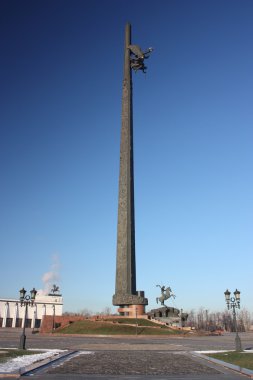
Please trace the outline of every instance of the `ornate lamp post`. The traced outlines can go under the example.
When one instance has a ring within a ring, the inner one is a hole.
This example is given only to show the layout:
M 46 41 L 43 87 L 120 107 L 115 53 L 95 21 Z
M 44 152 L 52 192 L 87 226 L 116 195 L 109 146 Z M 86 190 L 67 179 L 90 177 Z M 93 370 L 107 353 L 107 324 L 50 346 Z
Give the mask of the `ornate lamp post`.
M 242 351 L 241 340 L 238 333 L 237 323 L 236 316 L 236 310 L 234 309 L 239 308 L 240 310 L 240 291 L 239 291 L 236 289 L 234 293 L 234 297 L 230 297 L 231 293 L 228 289 L 224 292 L 226 302 L 228 310 L 232 308 L 233 317 L 233 321 L 235 328 L 236 333 L 235 342 L 236 351 Z
M 26 339 L 25 330 L 26 326 L 27 312 L 28 306 L 32 306 L 33 307 L 35 299 L 37 292 L 34 287 L 30 292 L 30 296 L 28 295 L 26 295 L 26 291 L 23 286 L 23 288 L 19 291 L 20 293 L 20 303 L 21 307 L 24 306 L 25 306 L 25 312 L 23 329 L 22 333 L 20 337 L 20 343 L 19 348 L 24 350 L 26 349 L 25 345 L 26 343 Z

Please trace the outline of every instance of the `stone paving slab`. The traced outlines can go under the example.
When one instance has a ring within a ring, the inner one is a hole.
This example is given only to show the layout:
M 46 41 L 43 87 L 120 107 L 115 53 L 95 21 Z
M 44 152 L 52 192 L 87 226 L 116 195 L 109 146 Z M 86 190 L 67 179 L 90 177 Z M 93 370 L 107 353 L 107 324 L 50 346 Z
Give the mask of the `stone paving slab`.
M 183 351 L 181 350 L 186 351 L 185 347 L 181 344 L 171 344 L 166 342 L 166 344 L 158 344 L 136 343 L 130 343 L 126 342 L 111 344 L 89 344 L 89 345 L 84 342 L 82 343 L 75 344 L 75 349 L 78 350 L 106 351 L 106 350 L 110 349 L 112 352 L 113 350 L 118 351 L 167 351 L 178 351 L 176 350 Z
M 93 375 L 128 376 L 149 375 L 147 376 L 186 375 L 201 375 L 203 379 L 207 375 L 211 375 L 220 374 L 221 372 L 209 366 L 199 363 L 188 355 L 184 353 L 149 352 L 143 352 L 121 351 L 117 352 L 113 351 L 109 351 L 105 352 L 92 352 L 91 354 L 81 355 L 77 356 L 66 361 L 60 365 L 46 371 L 47 374 L 69 374 L 73 375 L 78 374 Z

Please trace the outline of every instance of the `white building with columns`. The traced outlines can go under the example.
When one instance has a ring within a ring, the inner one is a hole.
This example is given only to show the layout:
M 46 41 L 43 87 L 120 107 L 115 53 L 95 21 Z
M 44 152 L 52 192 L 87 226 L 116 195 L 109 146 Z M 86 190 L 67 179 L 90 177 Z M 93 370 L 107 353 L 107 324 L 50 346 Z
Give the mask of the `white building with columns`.
M 25 322 L 25 306 L 21 306 L 20 300 L 12 299 L 0 299 L 0 328 L 20 328 L 24 327 L 24 323 L 27 328 L 40 328 L 43 316 L 48 315 L 57 316 L 61 316 L 63 312 L 63 299 L 61 294 L 53 294 L 43 295 L 38 292 L 35 299 L 33 306 L 29 305 L 27 307 L 27 316 Z

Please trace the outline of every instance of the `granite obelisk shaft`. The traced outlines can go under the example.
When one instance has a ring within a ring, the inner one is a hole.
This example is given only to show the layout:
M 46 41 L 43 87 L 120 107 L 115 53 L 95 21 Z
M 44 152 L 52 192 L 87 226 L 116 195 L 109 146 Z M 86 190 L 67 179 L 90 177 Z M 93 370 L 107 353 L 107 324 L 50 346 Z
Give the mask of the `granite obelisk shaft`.
M 134 195 L 133 150 L 133 129 L 132 106 L 132 74 L 130 66 L 130 52 L 128 47 L 131 43 L 131 27 L 127 23 L 125 37 L 125 48 L 124 71 L 123 87 L 122 106 L 122 120 L 121 137 L 120 160 L 119 194 L 118 205 L 118 220 L 117 243 L 117 262 L 116 281 L 117 293 L 122 293 L 135 294 L 136 290 L 135 248 L 135 236 L 134 213 Z
M 147 304 L 147 299 L 144 299 L 144 292 L 136 292 L 136 274 L 135 251 L 135 228 L 134 205 L 134 176 L 133 153 L 133 121 L 132 98 L 132 75 L 130 63 L 130 51 L 128 47 L 131 45 L 131 26 L 127 23 L 125 33 L 124 75 L 123 84 L 122 109 L 121 144 L 120 149 L 120 166 L 119 187 L 118 210 L 117 243 L 116 287 L 115 288 L 115 294 L 113 297 L 113 304 L 123 306 L 138 304 Z

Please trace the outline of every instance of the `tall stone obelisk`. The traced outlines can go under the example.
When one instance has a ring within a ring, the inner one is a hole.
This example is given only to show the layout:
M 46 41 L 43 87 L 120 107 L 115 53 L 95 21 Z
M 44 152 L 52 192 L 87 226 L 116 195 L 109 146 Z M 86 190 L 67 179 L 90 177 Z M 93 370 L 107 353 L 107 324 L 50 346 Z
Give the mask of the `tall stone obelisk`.
M 135 227 L 134 204 L 134 170 L 133 147 L 133 120 L 132 97 L 132 69 L 145 71 L 144 60 L 153 49 L 149 49 L 147 52 L 143 53 L 137 45 L 131 45 L 131 25 L 127 23 L 125 31 L 124 70 L 122 105 L 121 147 L 120 145 L 120 166 L 119 187 L 118 210 L 117 243 L 116 285 L 113 300 L 113 305 L 119 306 L 118 312 L 122 315 L 135 316 L 137 312 L 142 315 L 145 311 L 145 307 L 148 303 L 143 291 L 136 291 L 136 273 L 135 250 Z

